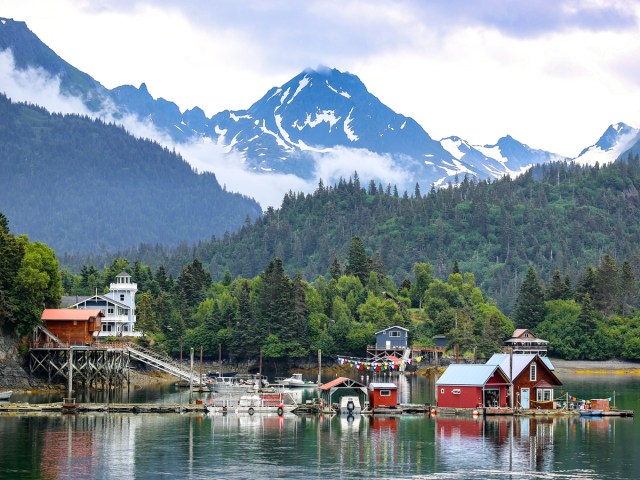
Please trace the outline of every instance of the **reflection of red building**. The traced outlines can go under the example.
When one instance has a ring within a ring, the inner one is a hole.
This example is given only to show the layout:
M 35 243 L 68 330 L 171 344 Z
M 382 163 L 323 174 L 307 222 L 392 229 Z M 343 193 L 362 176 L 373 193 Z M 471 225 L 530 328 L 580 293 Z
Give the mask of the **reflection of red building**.
M 452 418 L 438 416 L 440 417 L 436 417 L 436 437 L 443 437 L 447 438 L 454 437 L 471 437 L 473 438 L 482 437 L 483 433 L 483 423 L 482 419 L 477 419 L 466 417 L 450 417 Z
M 398 422 L 398 417 L 388 416 L 380 416 L 372 415 L 371 418 L 370 426 L 373 431 L 396 434 L 397 430 Z
M 398 387 L 393 383 L 369 383 L 369 400 L 371 408 L 384 407 L 396 407 L 398 404 Z
M 453 364 L 448 367 L 443 374 L 436 382 L 436 397 L 438 406 L 448 408 L 473 408 L 485 406 L 507 407 L 507 393 L 510 382 L 507 376 L 498 365 L 461 364 Z

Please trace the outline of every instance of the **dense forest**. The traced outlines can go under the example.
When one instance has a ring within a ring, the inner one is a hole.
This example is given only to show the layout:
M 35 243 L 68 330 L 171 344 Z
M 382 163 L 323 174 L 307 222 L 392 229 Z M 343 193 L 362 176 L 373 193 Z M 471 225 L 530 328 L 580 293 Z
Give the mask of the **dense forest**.
M 640 248 L 637 241 L 640 236 L 640 162 L 637 153 L 626 159 L 604 167 L 581 167 L 562 163 L 542 165 L 515 179 L 505 178 L 493 182 L 464 179 L 458 184 L 424 194 L 417 188 L 411 194 L 398 192 L 392 185 L 361 184 L 357 174 L 330 187 L 320 183 L 313 194 L 288 193 L 279 209 L 269 209 L 253 223 L 246 222 L 239 232 L 191 246 L 184 244 L 174 249 L 156 245 L 144 244 L 115 256 L 136 260 L 156 268 L 161 264 L 174 276 L 179 274 L 183 266 L 197 257 L 214 279 L 220 280 L 226 270 L 250 279 L 257 275 L 270 259 L 280 258 L 289 275 L 299 272 L 308 282 L 327 271 L 335 258 L 344 258 L 351 240 L 355 235 L 361 238 L 370 256 L 379 255 L 396 285 L 411 276 L 414 262 L 430 263 L 437 277 L 446 277 L 453 261 L 458 261 L 461 269 L 474 274 L 477 284 L 505 313 L 510 313 L 528 267 L 533 265 L 542 280 L 549 281 L 556 270 L 563 271 L 575 284 L 588 265 L 598 265 L 607 253 L 617 260 L 626 259 L 637 276 L 640 269 Z M 83 264 L 106 266 L 114 256 L 83 256 L 61 255 L 61 263 L 76 273 Z
M 11 220 L 13 231 L 28 234 L 30 238 L 43 241 L 58 252 L 111 252 L 141 241 L 175 246 L 182 242 L 221 236 L 227 231 L 238 230 L 247 219 L 256 219 L 262 212 L 257 202 L 244 196 L 227 192 L 211 173 L 197 174 L 181 156 L 152 141 L 134 138 L 121 127 L 81 116 L 51 114 L 40 107 L 12 102 L 4 95 L 0 95 L 0 143 L 2 147 L 0 158 L 0 209 Z
M 628 261 L 618 265 L 611 255 L 605 255 L 599 266 L 583 269 L 575 286 L 566 273 L 556 270 L 547 285 L 540 280 L 534 268 L 529 268 L 517 294 L 516 305 L 511 320 L 477 287 L 474 274 L 461 271 L 457 262 L 453 262 L 444 278 L 436 278 L 432 264 L 414 262 L 411 275 L 397 285 L 389 275 L 380 255 L 368 256 L 362 239 L 354 237 L 349 243 L 345 259 L 335 258 L 326 272 L 309 283 L 298 273 L 289 277 L 279 257 L 269 261 L 261 273 L 252 278 L 234 277 L 228 270 L 215 283 L 198 258 L 189 262 L 175 279 L 161 266 L 154 270 L 136 261 L 132 266 L 126 259 L 116 259 L 101 272 L 92 266 L 84 266 L 80 274 L 62 271 L 62 285 L 68 294 L 88 294 L 96 288 L 103 291 L 121 270 L 126 269 L 138 284 L 137 309 L 137 328 L 146 332 L 145 341 L 173 354 L 178 354 L 181 340 L 184 349 L 203 347 L 205 355 L 216 358 L 218 344 L 222 345 L 225 357 L 254 358 L 261 352 L 268 359 L 290 360 L 310 356 L 319 348 L 327 355 L 364 355 L 367 345 L 375 342 L 375 332 L 395 324 L 408 328 L 413 345 L 431 346 L 435 335 L 445 335 L 451 349 L 455 344 L 466 357 L 481 359 L 501 350 L 504 340 L 510 337 L 515 327 L 528 328 L 549 341 L 550 355 L 568 359 L 596 359 L 619 358 L 640 361 L 640 314 L 637 310 L 639 295 L 638 283 Z
M 9 222 L 4 214 L 0 211 L 0 331 L 28 335 L 34 326 L 40 322 L 42 312 L 44 308 L 58 308 L 62 294 L 61 277 L 55 254 L 49 247 L 39 242 L 30 242 L 26 236 L 14 236 L 9 229 Z

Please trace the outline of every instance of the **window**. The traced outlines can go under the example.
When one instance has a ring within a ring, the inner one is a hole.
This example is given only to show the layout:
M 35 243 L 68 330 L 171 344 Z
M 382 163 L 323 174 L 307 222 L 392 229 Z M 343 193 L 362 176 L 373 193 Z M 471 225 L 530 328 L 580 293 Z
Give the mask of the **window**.
M 380 390 L 380 396 L 383 397 L 387 397 L 391 396 L 391 391 L 389 390 Z
M 451 393 L 455 395 L 460 395 L 461 393 L 461 389 L 452 389 Z
M 113 307 L 109 307 L 107 311 L 108 311 L 108 314 L 112 314 L 114 313 L 114 309 Z
M 120 300 L 122 303 L 125 299 L 125 295 L 124 294 L 120 294 Z
M 389 333 L 389 337 L 400 337 L 400 332 L 398 331 L 390 331 Z
M 552 401 L 553 397 L 553 389 L 537 389 L 536 392 L 536 400 L 539 402 L 548 402 Z
M 441 394 L 444 394 L 445 393 L 445 389 L 443 388 L 441 388 L 440 391 Z
M 530 381 L 536 381 L 537 375 L 537 368 L 535 363 L 532 363 L 530 366 Z

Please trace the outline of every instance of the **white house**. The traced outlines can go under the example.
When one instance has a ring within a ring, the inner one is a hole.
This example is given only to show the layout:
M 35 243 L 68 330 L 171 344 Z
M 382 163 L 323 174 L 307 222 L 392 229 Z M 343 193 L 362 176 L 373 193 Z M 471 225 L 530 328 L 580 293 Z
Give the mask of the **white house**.
M 98 333 L 98 337 L 121 336 L 139 337 L 143 333 L 135 330 L 136 317 L 135 302 L 135 295 L 137 291 L 137 284 L 131 282 L 131 276 L 124 271 L 116 276 L 115 283 L 110 283 L 110 291 L 103 295 L 62 297 L 62 308 L 91 309 L 100 309 L 104 315 L 101 331 Z

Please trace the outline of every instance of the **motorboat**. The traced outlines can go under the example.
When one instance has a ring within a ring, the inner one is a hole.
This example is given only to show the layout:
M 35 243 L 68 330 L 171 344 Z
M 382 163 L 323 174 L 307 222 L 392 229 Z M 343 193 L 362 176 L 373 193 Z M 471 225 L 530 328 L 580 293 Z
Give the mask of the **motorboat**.
M 207 379 L 207 386 L 210 391 L 221 393 L 248 393 L 264 387 L 268 387 L 268 382 L 264 376 L 260 379 L 258 375 L 241 375 L 239 374 L 232 377 L 220 376 Z
M 242 395 L 240 398 L 229 396 L 226 398 L 223 396 L 212 399 L 207 408 L 208 413 L 215 414 L 246 414 L 250 415 L 259 414 L 276 414 L 280 416 L 291 412 L 297 408 L 297 403 L 293 397 L 287 392 L 282 391 L 278 393 L 266 393 L 260 392 Z
M 359 397 L 357 396 L 343 396 L 340 400 L 339 414 L 343 415 L 352 416 L 356 415 L 360 415 L 362 410 Z
M 291 377 L 285 378 L 276 378 L 276 385 L 282 386 L 290 388 L 310 388 L 317 387 L 317 383 L 310 381 L 304 381 L 301 373 L 294 373 Z
M 5 392 L 0 392 L 0 401 L 8 401 L 10 398 L 13 392 L 11 391 L 3 391 Z

